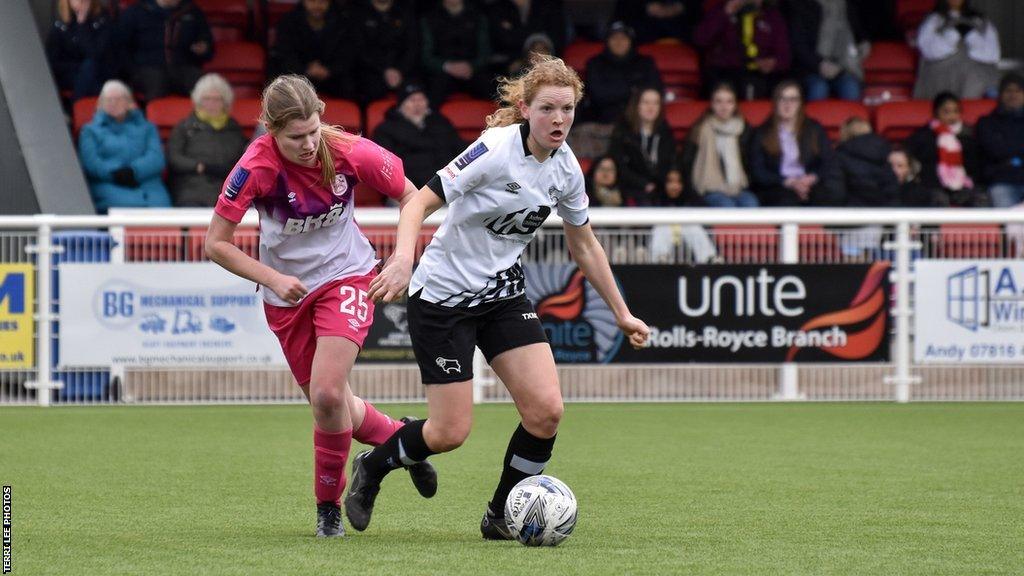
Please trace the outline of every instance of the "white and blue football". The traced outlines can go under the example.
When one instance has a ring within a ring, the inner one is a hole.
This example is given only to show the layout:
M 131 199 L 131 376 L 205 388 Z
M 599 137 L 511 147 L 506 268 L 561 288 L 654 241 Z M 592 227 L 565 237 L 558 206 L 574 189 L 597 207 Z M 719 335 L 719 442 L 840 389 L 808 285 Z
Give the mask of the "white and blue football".
M 577 518 L 577 501 L 574 494 L 566 484 L 552 476 L 536 475 L 523 480 L 514 487 L 507 498 L 505 506 L 505 518 L 511 531 L 518 541 L 527 546 L 556 546 L 570 536 L 575 526 Z

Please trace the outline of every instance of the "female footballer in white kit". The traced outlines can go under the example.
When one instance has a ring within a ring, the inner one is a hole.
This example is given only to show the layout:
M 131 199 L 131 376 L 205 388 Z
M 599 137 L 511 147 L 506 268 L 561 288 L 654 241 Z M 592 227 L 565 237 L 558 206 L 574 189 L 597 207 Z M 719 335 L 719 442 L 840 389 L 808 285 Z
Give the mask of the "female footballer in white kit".
M 634 347 L 643 347 L 650 331 L 645 323 L 632 315 L 617 288 L 606 256 L 588 223 L 588 204 L 581 167 L 566 142 L 583 87 L 578 75 L 557 58 L 539 57 L 522 77 L 501 80 L 500 97 L 508 105 L 487 118 L 488 129 L 461 155 L 446 166 L 402 208 L 395 254 L 368 287 L 371 299 L 393 302 L 409 288 L 409 327 L 429 406 L 427 419 L 407 424 L 381 445 L 354 458 L 352 480 L 344 506 L 351 525 L 359 531 L 367 528 L 382 478 L 392 470 L 459 447 L 470 433 L 472 408 L 472 359 L 475 345 L 480 347 L 491 367 L 510 392 L 522 421 L 510 439 L 501 477 L 480 525 L 484 539 L 511 539 L 503 516 L 505 499 L 516 482 L 542 472 L 550 458 L 563 408 L 560 386 L 551 349 L 532 304 L 527 300 L 520 256 L 553 208 L 562 219 L 569 249 L 579 267 L 615 315 L 616 322 Z M 415 241 L 425 217 L 447 203 L 445 220 L 427 247 L 414 274 L 412 268 Z

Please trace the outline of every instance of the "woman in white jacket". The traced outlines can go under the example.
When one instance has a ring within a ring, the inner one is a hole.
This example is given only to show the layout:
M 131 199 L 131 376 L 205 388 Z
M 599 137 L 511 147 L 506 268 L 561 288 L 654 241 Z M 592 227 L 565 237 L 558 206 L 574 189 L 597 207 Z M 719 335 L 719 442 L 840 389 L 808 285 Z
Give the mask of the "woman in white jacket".
M 981 98 L 994 89 L 998 81 L 998 71 L 996 66 L 1001 56 L 998 31 L 993 23 L 972 7 L 970 0 L 937 0 L 935 9 L 922 23 L 918 33 L 917 40 L 922 57 L 913 96 L 919 99 L 930 99 L 941 92 L 949 91 L 964 99 Z

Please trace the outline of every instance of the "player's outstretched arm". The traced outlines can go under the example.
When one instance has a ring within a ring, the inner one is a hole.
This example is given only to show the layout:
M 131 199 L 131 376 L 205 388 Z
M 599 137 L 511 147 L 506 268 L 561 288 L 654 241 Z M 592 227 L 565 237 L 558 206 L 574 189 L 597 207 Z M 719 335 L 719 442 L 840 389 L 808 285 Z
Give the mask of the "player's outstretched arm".
M 441 198 L 428 187 L 424 186 L 410 198 L 403 200 L 398 227 L 395 253 L 388 260 L 380 274 L 370 282 L 368 296 L 375 301 L 392 302 L 399 299 L 406 291 L 410 282 L 417 239 L 424 219 L 443 205 Z
M 233 244 L 232 239 L 237 224 L 214 213 L 205 242 L 205 250 L 208 258 L 234 274 L 264 286 L 273 291 L 283 300 L 292 304 L 296 303 L 307 293 L 307 289 L 297 278 L 279 273 L 266 265 L 250 257 Z
M 564 228 L 571 255 L 587 279 L 614 313 L 617 325 L 627 335 L 632 346 L 639 349 L 645 345 L 649 334 L 649 328 L 643 321 L 634 317 L 630 312 L 614 280 L 606 254 L 595 236 L 589 222 L 577 227 L 565 222 Z

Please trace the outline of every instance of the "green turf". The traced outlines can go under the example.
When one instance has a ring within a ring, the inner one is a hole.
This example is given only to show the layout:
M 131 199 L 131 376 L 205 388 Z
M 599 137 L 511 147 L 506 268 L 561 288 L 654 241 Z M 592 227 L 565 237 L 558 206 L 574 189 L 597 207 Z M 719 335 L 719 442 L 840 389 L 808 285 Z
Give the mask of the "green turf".
M 516 418 L 510 405 L 478 406 L 473 436 L 457 453 L 436 457 L 441 489 L 432 501 L 418 498 L 403 471 L 387 478 L 369 531 L 331 542 L 314 539 L 309 409 L 299 406 L 215 407 L 0 408 L 0 481 L 13 485 L 14 574 L 402 574 L 782 574 L 1024 574 L 1024 404 L 893 405 L 887 404 L 645 405 L 568 405 L 550 473 L 568 482 L 580 501 L 579 524 L 573 537 L 556 549 L 527 549 L 515 543 L 481 541 L 477 526 Z M 383 406 L 392 415 L 423 414 L 424 406 Z

